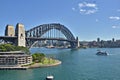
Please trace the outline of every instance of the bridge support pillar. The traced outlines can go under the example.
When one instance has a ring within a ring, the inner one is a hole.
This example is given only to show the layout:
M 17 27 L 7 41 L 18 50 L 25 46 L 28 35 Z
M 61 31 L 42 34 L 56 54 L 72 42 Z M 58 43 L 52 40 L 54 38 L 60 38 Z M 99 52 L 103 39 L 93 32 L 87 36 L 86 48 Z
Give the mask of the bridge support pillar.
M 15 36 L 15 34 L 14 27 L 11 25 L 7 25 L 5 31 L 5 36 Z
M 79 38 L 77 36 L 76 39 L 77 43 L 76 47 L 79 48 L 80 46 Z
M 16 25 L 15 34 L 18 38 L 16 42 L 17 46 L 21 46 L 26 47 L 25 32 L 24 25 L 19 23 Z

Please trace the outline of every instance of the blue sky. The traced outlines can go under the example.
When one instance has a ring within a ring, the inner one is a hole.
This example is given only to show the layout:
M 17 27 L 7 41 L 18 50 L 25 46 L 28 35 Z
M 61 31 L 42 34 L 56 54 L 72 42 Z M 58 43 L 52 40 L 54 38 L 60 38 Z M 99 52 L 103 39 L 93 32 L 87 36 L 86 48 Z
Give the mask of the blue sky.
M 37 26 L 41 24 L 54 23 L 60 23 L 66 26 L 72 32 L 74 36 L 78 36 L 80 40 L 80 41 L 85 40 L 87 41 L 94 40 L 99 37 L 104 40 L 112 39 L 113 37 L 116 39 L 120 39 L 120 0 L 0 0 L 0 35 L 3 36 L 4 34 L 5 28 L 7 24 L 12 24 L 10 25 L 16 26 L 17 23 L 22 23 L 25 25 L 25 29 L 27 30 L 33 27 Z

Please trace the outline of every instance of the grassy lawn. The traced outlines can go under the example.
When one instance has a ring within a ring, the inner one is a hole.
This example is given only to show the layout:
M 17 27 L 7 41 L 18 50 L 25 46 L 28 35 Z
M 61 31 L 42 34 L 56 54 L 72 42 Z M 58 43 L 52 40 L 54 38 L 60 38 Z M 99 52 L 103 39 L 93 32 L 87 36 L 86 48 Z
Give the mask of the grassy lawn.
M 44 58 L 44 60 L 40 63 L 45 64 L 52 64 L 56 63 L 56 60 L 49 58 Z
M 23 65 L 23 67 L 34 66 L 41 66 L 50 65 L 54 64 L 58 62 L 59 61 L 51 58 L 49 58 L 45 57 L 42 61 L 43 62 L 36 62 L 38 63 L 34 62 L 32 63 L 27 65 Z

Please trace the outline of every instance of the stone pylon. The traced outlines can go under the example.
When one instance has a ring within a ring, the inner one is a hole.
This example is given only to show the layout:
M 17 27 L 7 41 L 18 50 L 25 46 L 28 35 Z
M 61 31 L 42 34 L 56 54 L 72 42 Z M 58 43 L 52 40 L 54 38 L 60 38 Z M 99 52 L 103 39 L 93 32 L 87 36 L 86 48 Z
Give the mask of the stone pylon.
M 21 46 L 26 47 L 25 32 L 24 25 L 20 23 L 19 22 L 16 26 L 15 32 L 15 36 L 19 37 L 18 38 L 16 42 L 17 46 Z
M 11 36 L 11 37 L 15 36 L 15 33 L 14 26 L 10 25 L 7 25 L 5 31 L 5 36 Z
M 77 37 L 76 36 L 77 44 L 77 48 L 81 47 L 80 46 L 79 38 Z

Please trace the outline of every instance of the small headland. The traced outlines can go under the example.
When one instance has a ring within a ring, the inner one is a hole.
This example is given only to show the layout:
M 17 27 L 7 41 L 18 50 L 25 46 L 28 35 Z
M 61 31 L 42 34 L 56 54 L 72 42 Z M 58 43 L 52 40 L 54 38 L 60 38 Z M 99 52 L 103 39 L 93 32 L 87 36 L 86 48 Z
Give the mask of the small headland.
M 33 55 L 32 53 L 33 63 L 32 64 L 24 65 L 23 66 L 23 67 L 27 67 L 31 69 L 32 68 L 39 68 L 48 67 L 60 65 L 62 62 L 58 60 L 51 58 L 46 57 L 45 54 L 41 53 L 34 53 Z
M 19 46 L 15 46 L 10 44 L 1 44 L 0 47 L 0 52 L 1 52 L 0 56 L 4 56 L 6 55 L 7 57 L 1 58 L 0 59 L 4 60 L 4 61 L 0 63 L 4 64 L 2 63 L 6 64 L 1 66 L 0 64 L 0 69 L 12 69 L 10 70 L 15 69 L 21 69 L 36 68 L 45 67 L 56 66 L 62 63 L 61 62 L 61 61 L 55 59 L 50 57 L 49 58 L 47 57 L 46 56 L 44 53 L 37 53 L 31 54 L 28 48 L 26 47 Z M 5 62 L 8 57 L 9 57 L 11 60 L 11 55 L 13 59 L 13 61 L 9 63 L 9 61 Z M 21 60 L 18 59 L 19 56 Z M 22 59 L 22 63 L 21 61 Z M 15 62 L 16 60 L 16 64 Z M 26 59 L 23 59 L 24 58 Z

